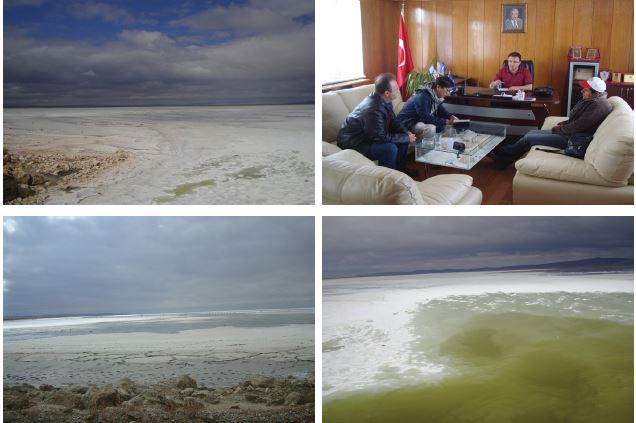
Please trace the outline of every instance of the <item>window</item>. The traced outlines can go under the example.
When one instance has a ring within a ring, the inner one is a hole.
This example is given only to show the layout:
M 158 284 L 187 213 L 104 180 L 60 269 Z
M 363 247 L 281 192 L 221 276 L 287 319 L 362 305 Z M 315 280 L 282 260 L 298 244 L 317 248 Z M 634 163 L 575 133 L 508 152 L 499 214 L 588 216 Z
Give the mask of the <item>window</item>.
M 322 26 L 325 30 L 320 33 L 317 68 L 321 84 L 333 83 L 362 78 L 364 78 L 362 48 L 362 38 L 360 0 L 320 0 L 320 9 L 323 15 Z

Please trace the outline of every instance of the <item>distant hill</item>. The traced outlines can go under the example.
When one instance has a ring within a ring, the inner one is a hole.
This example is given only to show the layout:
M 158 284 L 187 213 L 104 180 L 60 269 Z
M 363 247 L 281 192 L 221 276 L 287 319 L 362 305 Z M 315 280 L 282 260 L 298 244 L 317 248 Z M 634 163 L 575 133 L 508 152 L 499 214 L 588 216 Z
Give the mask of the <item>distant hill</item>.
M 391 272 L 365 273 L 353 275 L 331 275 L 323 277 L 323 279 L 354 278 L 359 277 L 390 276 L 441 273 L 475 272 L 480 271 L 555 271 L 575 273 L 580 272 L 634 271 L 634 258 L 591 258 L 582 260 L 554 262 L 542 264 L 530 265 L 520 265 L 496 267 L 485 267 L 466 269 L 422 269 L 400 272 Z

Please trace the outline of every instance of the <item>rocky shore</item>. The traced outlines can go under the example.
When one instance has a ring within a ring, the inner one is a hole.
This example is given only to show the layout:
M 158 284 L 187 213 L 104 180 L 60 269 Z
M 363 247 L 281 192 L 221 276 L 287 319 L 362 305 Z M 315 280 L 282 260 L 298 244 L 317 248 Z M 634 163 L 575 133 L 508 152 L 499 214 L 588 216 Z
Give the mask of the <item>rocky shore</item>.
M 67 154 L 62 152 L 48 151 L 27 151 L 16 153 L 10 153 L 4 149 L 3 154 L 3 198 L 4 204 L 42 204 L 46 199 L 50 191 L 55 190 L 70 191 L 78 187 L 84 186 L 95 178 L 118 166 L 130 158 L 130 154 L 121 150 L 111 153 L 87 153 Z
M 198 384 L 194 379 L 187 375 L 162 381 L 153 385 L 138 384 L 127 378 L 121 379 L 118 383 L 100 386 L 92 385 L 67 385 L 56 387 L 46 384 L 37 387 L 27 384 L 14 385 L 4 384 L 4 422 L 28 423 L 47 422 L 120 422 L 126 423 L 141 422 L 307 422 L 314 422 L 314 374 L 305 379 L 289 378 L 279 379 L 263 376 L 257 376 L 232 387 L 215 389 Z

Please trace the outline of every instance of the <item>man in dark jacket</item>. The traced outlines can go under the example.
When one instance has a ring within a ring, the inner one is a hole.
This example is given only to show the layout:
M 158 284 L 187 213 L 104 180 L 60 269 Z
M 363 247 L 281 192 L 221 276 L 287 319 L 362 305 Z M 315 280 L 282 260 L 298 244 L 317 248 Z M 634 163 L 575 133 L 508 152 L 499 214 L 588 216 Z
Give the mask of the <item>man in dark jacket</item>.
M 338 146 L 343 149 L 354 149 L 372 160 L 378 160 L 379 165 L 400 170 L 406 173 L 406 158 L 409 144 L 414 144 L 416 139 L 414 134 L 408 131 L 397 119 L 393 111 L 392 102 L 399 95 L 399 89 L 394 74 L 380 74 L 375 81 L 375 92 L 366 97 L 347 117 L 338 134 L 337 139 Z
M 554 147 L 561 149 L 566 148 L 570 137 L 576 133 L 584 133 L 593 135 L 598 127 L 612 110 L 612 106 L 607 99 L 606 84 L 598 76 L 586 81 L 578 81 L 582 88 L 582 99 L 573 108 L 568 119 L 559 123 L 550 130 L 532 130 L 515 143 L 497 147 L 494 153 L 490 155 L 495 161 L 497 167 L 503 169 L 523 155 L 534 145 L 540 145 Z
M 419 89 L 411 96 L 398 115 L 398 118 L 405 127 L 414 132 L 418 140 L 432 136 L 437 132 L 442 132 L 444 128 L 447 124 L 452 124 L 457 118 L 446 111 L 443 105 L 444 98 L 450 94 L 454 84 L 450 77 L 442 76 L 429 86 L 424 86 Z

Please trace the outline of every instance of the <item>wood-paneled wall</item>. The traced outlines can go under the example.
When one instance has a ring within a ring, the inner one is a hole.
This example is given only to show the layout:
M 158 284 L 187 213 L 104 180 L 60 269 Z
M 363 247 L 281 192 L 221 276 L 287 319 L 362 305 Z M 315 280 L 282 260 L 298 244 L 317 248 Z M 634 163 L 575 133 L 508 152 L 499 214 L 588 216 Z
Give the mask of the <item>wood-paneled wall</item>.
M 634 73 L 633 0 L 522 0 L 527 4 L 526 17 L 526 33 L 508 34 L 501 32 L 501 9 L 503 3 L 515 3 L 504 0 L 406 0 L 404 13 L 414 65 L 420 70 L 434 59 L 444 62 L 456 74 L 473 77 L 482 85 L 488 85 L 510 51 L 519 51 L 525 59 L 532 59 L 535 64 L 535 86 L 552 85 L 562 93 L 566 80 L 568 48 L 572 45 L 598 48 L 601 53 L 600 69 Z M 370 79 L 383 72 L 395 72 L 397 59 L 397 38 L 401 2 L 392 0 L 361 0 L 364 58 L 365 73 Z

